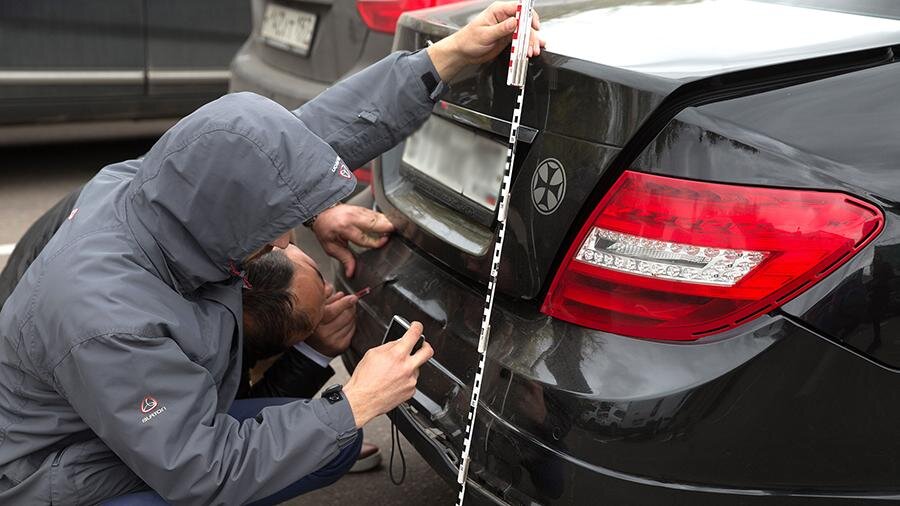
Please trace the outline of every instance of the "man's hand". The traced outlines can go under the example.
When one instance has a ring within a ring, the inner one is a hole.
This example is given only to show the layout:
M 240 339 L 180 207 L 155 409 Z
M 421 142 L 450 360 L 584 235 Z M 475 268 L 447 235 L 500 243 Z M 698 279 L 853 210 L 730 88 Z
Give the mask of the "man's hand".
M 462 68 L 468 65 L 484 63 L 493 59 L 510 43 L 517 24 L 515 17 L 518 2 L 510 1 L 508 2 L 494 2 L 459 31 L 427 48 L 428 53 L 442 80 L 446 81 L 450 79 Z M 545 43 L 539 32 L 540 24 L 538 13 L 534 11 L 532 19 L 532 31 L 530 37 L 530 44 L 527 51 L 529 57 L 538 55 Z
M 340 204 L 319 214 L 313 224 L 312 229 L 325 252 L 342 263 L 347 277 L 352 277 L 355 270 L 355 258 L 348 246 L 348 241 L 365 248 L 381 248 L 389 239 L 389 235 L 394 231 L 394 227 L 383 214 L 358 206 Z
M 318 352 L 329 357 L 335 357 L 344 352 L 349 346 L 355 331 L 356 321 L 356 304 L 358 299 L 354 294 L 346 295 L 342 292 L 337 292 L 329 296 L 325 303 L 322 320 L 314 331 L 305 341 L 310 346 Z
M 402 338 L 371 349 L 364 355 L 350 379 L 342 389 L 350 405 L 357 427 L 360 428 L 376 416 L 386 413 L 414 395 L 420 367 L 432 357 L 434 351 L 426 341 L 415 354 L 409 355 L 422 333 L 423 328 L 420 322 L 413 322 Z

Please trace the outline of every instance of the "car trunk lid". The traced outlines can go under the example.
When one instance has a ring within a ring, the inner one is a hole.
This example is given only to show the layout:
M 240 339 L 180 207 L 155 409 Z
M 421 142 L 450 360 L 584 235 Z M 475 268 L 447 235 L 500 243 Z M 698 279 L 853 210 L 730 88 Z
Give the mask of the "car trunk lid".
M 503 265 L 497 282 L 500 293 L 522 299 L 538 298 L 552 274 L 560 253 L 592 203 L 596 203 L 617 175 L 678 111 L 689 106 L 841 73 L 886 61 L 885 47 L 900 37 L 900 23 L 891 20 L 748 1 L 662 2 L 629 5 L 618 1 L 538 5 L 549 50 L 530 64 L 512 185 Z M 398 227 L 399 233 L 449 269 L 479 283 L 488 278 L 490 248 L 496 236 L 496 210 L 490 206 L 490 196 L 466 189 L 465 180 L 483 178 L 486 185 L 498 184 L 504 157 L 498 159 L 494 151 L 464 140 L 477 137 L 503 147 L 517 90 L 506 85 L 507 55 L 502 53 L 494 62 L 466 70 L 451 82 L 451 90 L 424 129 L 380 159 L 376 188 L 377 203 Z M 469 10 L 440 8 L 403 16 L 394 45 L 401 49 L 420 49 L 452 32 L 470 18 L 477 6 Z M 781 23 L 810 23 L 811 17 L 825 28 L 792 33 L 770 32 L 763 20 L 776 16 Z M 469 166 L 454 186 L 441 177 L 457 164 Z M 437 161 L 409 153 L 415 149 L 433 154 Z M 635 41 L 642 34 L 656 42 Z M 723 39 L 711 45 L 709 36 Z

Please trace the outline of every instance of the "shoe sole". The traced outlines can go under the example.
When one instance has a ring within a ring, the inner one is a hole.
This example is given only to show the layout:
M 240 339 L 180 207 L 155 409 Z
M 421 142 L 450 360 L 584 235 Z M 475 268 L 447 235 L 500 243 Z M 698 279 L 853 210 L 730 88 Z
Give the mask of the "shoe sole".
M 365 458 L 358 459 L 348 472 L 351 473 L 356 473 L 369 471 L 378 467 L 382 461 L 380 450 L 375 453 Z

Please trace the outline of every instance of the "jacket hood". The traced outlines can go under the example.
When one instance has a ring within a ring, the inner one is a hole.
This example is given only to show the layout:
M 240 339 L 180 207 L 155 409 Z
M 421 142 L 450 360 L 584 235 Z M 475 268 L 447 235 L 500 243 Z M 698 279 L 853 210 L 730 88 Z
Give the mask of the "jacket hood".
M 205 283 L 225 281 L 250 253 L 325 209 L 351 192 L 356 183 L 354 176 L 331 147 L 308 129 L 298 118 L 278 104 L 252 93 L 238 93 L 225 96 L 200 108 L 167 131 L 143 158 L 128 191 L 125 206 L 126 218 L 138 242 L 165 281 L 184 294 Z

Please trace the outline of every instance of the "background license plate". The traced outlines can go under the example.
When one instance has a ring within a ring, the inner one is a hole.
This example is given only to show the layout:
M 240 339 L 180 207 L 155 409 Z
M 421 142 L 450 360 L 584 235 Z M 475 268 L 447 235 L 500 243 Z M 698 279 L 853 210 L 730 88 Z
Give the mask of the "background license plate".
M 403 163 L 415 170 L 425 174 L 437 182 L 483 207 L 492 211 L 496 209 L 506 158 L 507 146 L 436 116 L 431 116 L 420 129 L 406 140 L 402 158 Z
M 275 4 L 268 4 L 265 11 L 261 27 L 261 35 L 268 44 L 306 56 L 309 52 L 316 22 L 316 15 L 311 13 L 285 7 Z

